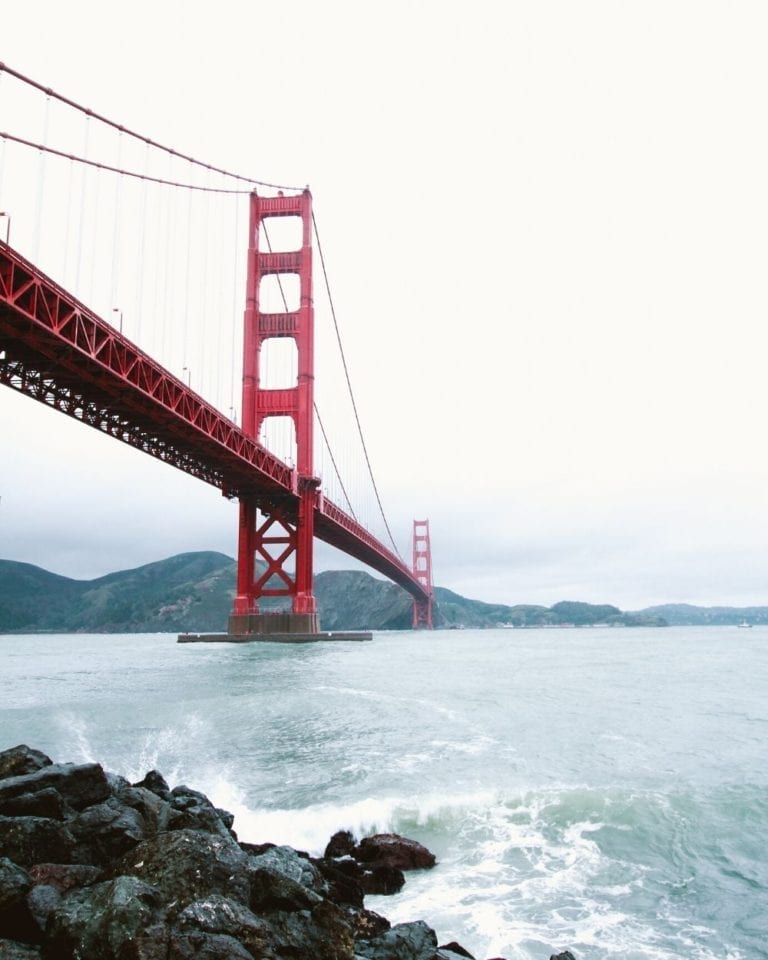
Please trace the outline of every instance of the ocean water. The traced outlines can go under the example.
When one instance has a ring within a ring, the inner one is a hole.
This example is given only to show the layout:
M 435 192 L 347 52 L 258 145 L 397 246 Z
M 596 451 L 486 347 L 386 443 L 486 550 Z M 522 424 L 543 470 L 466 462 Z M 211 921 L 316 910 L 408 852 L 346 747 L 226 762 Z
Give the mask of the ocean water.
M 436 929 L 440 942 L 456 939 L 479 958 L 503 956 L 513 960 L 547 960 L 551 952 L 569 947 L 579 960 L 751 960 L 768 957 L 768 628 L 671 628 L 667 629 L 498 630 L 376 634 L 371 643 L 324 643 L 309 645 L 178 645 L 170 635 L 0 636 L 0 749 L 23 741 L 63 761 L 95 761 L 134 780 L 157 767 L 172 784 L 188 783 L 233 812 L 241 840 L 283 842 L 320 854 L 333 831 L 396 831 L 420 840 L 438 855 L 436 869 L 411 875 L 396 897 L 367 898 L 367 905 L 396 922 L 422 918 Z

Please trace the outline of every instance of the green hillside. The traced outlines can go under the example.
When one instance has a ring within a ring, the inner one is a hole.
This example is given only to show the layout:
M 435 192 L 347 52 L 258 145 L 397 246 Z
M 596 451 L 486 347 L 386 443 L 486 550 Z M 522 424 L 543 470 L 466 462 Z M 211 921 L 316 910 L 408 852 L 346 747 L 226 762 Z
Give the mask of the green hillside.
M 192 552 L 85 582 L 53 574 L 29 564 L 0 559 L 0 633 L 40 632 L 219 632 L 225 630 L 235 591 L 235 561 L 217 552 Z M 617 626 L 664 625 L 665 619 L 657 612 L 623 613 L 616 607 L 563 601 L 553 607 L 491 604 L 468 599 L 446 589 L 436 588 L 435 626 L 459 628 L 517 627 L 603 624 Z M 375 578 L 362 571 L 327 571 L 316 575 L 315 588 L 323 630 L 384 630 L 408 629 L 411 624 L 411 598 L 395 584 Z M 274 609 L 281 601 L 265 602 L 265 609 Z

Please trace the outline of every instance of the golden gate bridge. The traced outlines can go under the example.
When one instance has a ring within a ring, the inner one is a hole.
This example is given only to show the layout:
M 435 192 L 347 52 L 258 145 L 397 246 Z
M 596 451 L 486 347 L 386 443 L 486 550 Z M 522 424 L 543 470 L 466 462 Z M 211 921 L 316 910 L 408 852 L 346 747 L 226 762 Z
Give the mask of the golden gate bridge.
M 309 638 L 321 635 L 313 583 L 314 541 L 320 539 L 394 581 L 413 597 L 413 627 L 433 627 L 432 563 L 428 521 L 413 521 L 411 563 L 398 553 L 379 495 L 353 393 L 310 190 L 268 183 L 209 165 L 139 134 L 0 63 L 0 219 L 0 382 L 212 485 L 239 502 L 237 585 L 227 636 L 240 639 L 280 635 Z M 345 471 L 317 397 L 326 376 L 334 388 L 326 398 L 334 414 L 340 409 L 338 386 L 346 383 L 350 412 L 339 421 L 345 442 L 356 433 L 365 468 Z M 313 268 L 319 259 L 333 334 L 317 342 Z M 377 522 L 356 507 L 362 472 L 373 493 Z M 259 607 L 263 598 L 280 598 L 291 607 L 276 614 Z M 242 380 L 238 411 L 236 395 L 236 366 L 241 351 Z M 335 344 L 336 373 L 331 370 L 329 342 Z

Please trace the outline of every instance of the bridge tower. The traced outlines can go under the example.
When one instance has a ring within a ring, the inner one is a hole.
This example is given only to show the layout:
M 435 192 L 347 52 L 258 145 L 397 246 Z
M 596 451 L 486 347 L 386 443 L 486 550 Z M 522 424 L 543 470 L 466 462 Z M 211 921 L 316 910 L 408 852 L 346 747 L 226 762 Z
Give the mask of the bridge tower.
M 251 193 L 244 338 L 242 412 L 242 431 L 258 441 L 262 424 L 268 417 L 289 416 L 293 420 L 296 442 L 296 466 L 293 492 L 298 494 L 298 509 L 276 496 L 252 495 L 240 496 L 237 587 L 229 628 L 229 634 L 315 634 L 319 629 L 317 606 L 313 591 L 313 556 L 314 514 L 320 480 L 314 476 L 313 454 L 314 320 L 312 288 L 312 198 L 309 189 L 296 196 L 262 197 Z M 266 389 L 261 385 L 260 360 L 262 346 L 269 338 L 292 338 L 297 350 L 298 372 L 296 385 L 281 389 Z M 271 275 L 279 277 L 290 274 L 299 276 L 299 305 L 293 312 L 267 313 L 260 310 L 262 280 Z M 287 252 L 270 252 L 265 221 L 278 217 L 299 217 L 301 221 L 301 248 Z M 259 610 L 259 599 L 272 596 L 291 597 L 291 613 L 265 614 Z M 257 560 L 265 565 L 260 571 Z
M 413 614 L 412 625 L 414 629 L 433 629 L 433 594 L 431 552 L 428 520 L 413 520 L 413 572 L 416 578 L 424 587 L 429 597 L 425 600 L 413 599 Z

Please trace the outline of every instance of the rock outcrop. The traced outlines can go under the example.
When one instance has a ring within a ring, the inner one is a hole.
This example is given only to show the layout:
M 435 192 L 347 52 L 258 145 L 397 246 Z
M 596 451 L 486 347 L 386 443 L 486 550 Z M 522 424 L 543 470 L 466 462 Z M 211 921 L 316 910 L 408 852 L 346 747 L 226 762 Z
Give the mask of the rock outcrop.
M 348 831 L 335 834 L 321 859 L 282 845 L 238 843 L 231 814 L 214 806 L 204 794 L 182 785 L 171 790 L 159 772 L 151 771 L 136 785 L 103 770 L 99 764 L 56 764 L 43 754 L 22 745 L 0 753 L 0 960 L 296 960 L 456 960 L 472 956 L 456 942 L 439 947 L 434 931 L 422 921 L 392 925 L 383 917 L 365 908 L 364 894 L 396 892 L 405 881 L 404 871 L 433 867 L 436 858 L 420 844 L 391 833 L 364 838 L 358 843 Z

